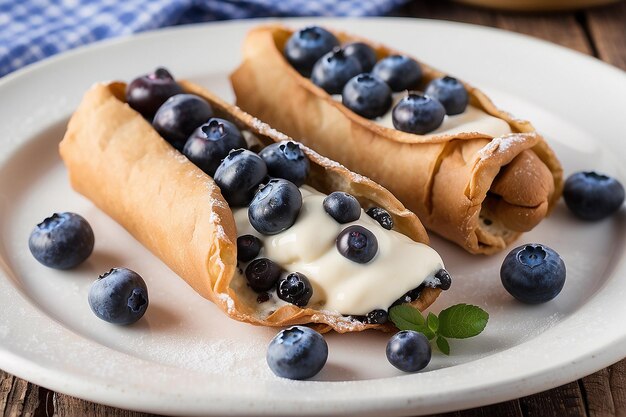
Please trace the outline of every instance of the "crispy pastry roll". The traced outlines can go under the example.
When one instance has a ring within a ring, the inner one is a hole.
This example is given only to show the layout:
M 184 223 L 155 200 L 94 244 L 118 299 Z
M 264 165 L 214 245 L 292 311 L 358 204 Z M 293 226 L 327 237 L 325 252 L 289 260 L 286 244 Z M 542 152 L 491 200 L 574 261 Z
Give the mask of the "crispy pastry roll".
M 250 149 L 285 145 L 292 151 L 302 150 L 311 165 L 304 184 L 301 188 L 302 206 L 294 225 L 279 234 L 264 235 L 251 226 L 246 207 L 230 207 L 214 180 L 163 139 L 148 121 L 125 102 L 125 83 L 115 82 L 108 84 L 97 84 L 88 91 L 69 122 L 66 134 L 60 145 L 60 153 L 67 168 L 72 186 L 120 224 L 200 294 L 213 302 L 232 318 L 257 325 L 274 326 L 310 324 L 322 331 L 333 329 L 339 332 L 359 331 L 370 328 L 389 329 L 391 324 L 368 312 L 389 309 L 392 303 L 410 303 L 423 311 L 451 283 L 438 254 L 427 245 L 427 235 L 417 216 L 408 210 L 386 189 L 301 145 L 255 118 L 192 83 L 179 82 L 185 92 L 200 96 L 210 103 L 214 116 L 232 122 L 251 144 Z M 283 273 L 300 272 L 308 276 L 313 293 L 308 302 L 294 304 L 276 296 L 276 287 L 258 293 L 246 280 L 250 258 L 238 263 L 237 238 L 243 234 L 256 235 L 264 244 L 260 255 L 280 263 Z M 348 226 L 363 225 L 377 238 L 378 249 L 372 260 L 364 264 L 357 263 L 340 254 L 336 245 L 337 236 Z M 335 191 L 347 192 L 358 200 L 362 214 L 358 220 L 341 225 L 323 210 L 322 205 L 325 195 Z M 386 222 L 378 222 L 363 211 L 372 208 L 387 214 Z
M 531 230 L 550 212 L 561 195 L 562 185 L 562 168 L 553 151 L 528 121 L 517 119 L 499 109 L 479 90 L 466 83 L 462 83 L 469 96 L 469 104 L 462 114 L 446 116 L 440 126 L 427 134 L 414 134 L 394 128 L 390 109 L 384 117 L 370 119 L 362 117 L 344 105 L 341 96 L 331 95 L 294 69 L 284 55 L 285 45 L 295 31 L 279 25 L 257 27 L 249 33 L 244 42 L 242 63 L 231 76 L 238 105 L 244 110 L 260 118 L 319 152 L 372 179 L 387 188 L 408 208 L 418 214 L 426 228 L 454 242 L 473 254 L 491 254 L 503 249 L 523 232 Z M 340 32 L 332 32 L 341 44 L 358 41 L 371 45 L 378 60 L 401 53 L 390 48 Z M 424 91 L 429 82 L 446 74 L 420 62 L 422 77 L 411 89 Z M 399 101 L 407 92 L 393 94 L 394 103 Z

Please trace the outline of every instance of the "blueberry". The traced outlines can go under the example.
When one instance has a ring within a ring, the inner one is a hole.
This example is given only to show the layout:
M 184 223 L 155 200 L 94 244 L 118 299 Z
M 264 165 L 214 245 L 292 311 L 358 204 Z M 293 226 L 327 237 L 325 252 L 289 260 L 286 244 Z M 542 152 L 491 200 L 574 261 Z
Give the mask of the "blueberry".
M 276 283 L 281 275 L 282 269 L 277 263 L 265 258 L 254 259 L 246 268 L 245 274 L 248 284 L 255 292 L 262 292 L 271 289 Z
M 447 290 L 451 287 L 452 280 L 450 275 L 447 270 L 443 269 L 438 270 L 436 274 L 435 273 L 435 278 L 439 280 L 439 284 L 438 287 L 442 290 L 446 291 Z
M 281 331 L 273 338 L 268 347 L 266 359 L 270 368 L 277 376 L 285 378 L 299 380 L 311 378 L 317 374 L 323 367 L 327 361 L 328 353 L 328 346 L 322 335 L 312 329 L 302 326 L 294 326 Z
M 324 199 L 323 204 L 324 210 L 340 224 L 348 223 L 360 219 L 361 208 L 357 199 L 348 193 L 336 191 L 330 194 Z
M 416 87 L 422 75 L 422 71 L 420 65 L 414 60 L 406 56 L 400 55 L 391 55 L 379 61 L 372 70 L 373 74 L 379 77 L 388 84 L 391 89 L 396 92 L 414 88 Z
M 234 124 L 226 120 L 218 118 L 211 118 L 204 124 L 196 129 L 187 140 L 182 151 L 184 155 L 207 174 L 213 176 L 221 162 L 228 154 L 231 150 L 241 148 L 246 148 L 246 143 L 240 132 Z
M 108 272 L 100 276 L 92 285 L 89 291 L 88 298 L 89 305 L 94 313 L 101 319 L 110 323 L 124 325 L 133 323 L 140 319 L 144 314 L 148 306 L 148 293 L 146 285 L 141 276 L 132 270 L 125 268 L 113 268 Z
M 370 72 L 376 63 L 377 59 L 376 51 L 368 45 L 362 42 L 353 42 L 343 46 L 344 54 L 347 56 L 354 56 L 358 60 L 361 65 L 363 72 Z
M 237 149 L 229 152 L 228 156 L 224 159 L 215 172 L 214 179 L 217 184 L 220 188 L 222 194 L 228 203 L 233 207 L 240 206 L 246 206 L 251 202 L 258 187 L 266 178 L 267 174 L 267 168 L 263 160 L 256 154 L 250 151 L 243 149 Z
M 369 119 L 373 119 L 382 116 L 388 111 L 392 104 L 392 93 L 388 85 L 378 77 L 368 73 L 364 73 L 356 76 L 347 82 L 342 93 L 342 104 L 359 115 Z
M 272 179 L 265 185 L 261 187 L 255 195 L 248 210 L 248 217 L 251 224 L 258 232 L 267 235 L 271 235 L 279 233 L 289 228 L 294 224 L 302 206 L 302 196 L 300 190 L 292 182 L 282 179 Z
M 214 114 L 211 105 L 201 97 L 191 94 L 178 94 L 169 98 L 157 111 L 152 122 L 153 126 L 162 137 L 178 150 L 182 151 L 188 138 L 197 128 L 208 120 Z
M 394 127 L 399 130 L 411 133 L 420 134 L 426 134 L 438 128 L 443 122 L 445 115 L 445 109 L 440 102 L 426 95 L 422 95 L 417 93 L 410 93 L 399 101 L 393 109 L 392 116 Z
M 409 291 L 395 301 L 392 305 L 393 306 L 402 304 L 406 303 L 410 303 L 418 299 L 421 294 L 421 293 L 425 287 L 425 286 L 424 282 L 417 287 Z
M 318 60 L 312 70 L 311 81 L 316 85 L 323 89 L 330 94 L 337 94 L 341 93 L 344 86 L 350 79 L 362 72 L 361 66 L 358 60 L 354 57 L 346 56 L 341 48 L 336 48 L 326 54 Z
M 339 42 L 333 34 L 320 27 L 315 26 L 311 26 L 294 33 L 288 40 L 285 45 L 284 54 L 289 63 L 303 76 L 309 77 L 314 65 L 322 56 L 331 51 L 334 47 L 339 46 Z
M 300 147 L 298 143 L 291 141 L 280 141 L 282 142 L 272 144 L 259 151 L 259 155 L 266 163 L 269 175 L 276 178 L 282 178 L 292 182 L 299 187 L 304 184 L 310 169 L 310 164 L 309 160 Z
M 553 249 L 541 244 L 526 244 L 513 249 L 504 259 L 500 272 L 501 280 L 506 290 L 518 300 L 530 304 L 537 304 L 549 301 L 557 296 L 564 286 L 566 275 L 566 270 L 563 260 Z
M 380 207 L 370 207 L 366 212 L 369 216 L 375 220 L 384 228 L 388 230 L 392 229 L 394 224 L 393 219 L 389 213 L 384 209 Z
M 463 84 L 453 77 L 446 76 L 444 77 L 435 79 L 430 82 L 425 90 L 425 94 L 439 101 L 444 107 L 447 115 L 456 115 L 464 112 L 468 104 L 469 100 L 468 94 Z
M 294 272 L 282 277 L 278 281 L 277 294 L 280 299 L 300 307 L 306 306 L 310 299 L 313 293 L 313 290 L 309 280 L 304 274 L 298 272 Z
M 388 320 L 388 314 L 386 310 L 381 309 L 377 309 L 368 313 L 366 316 L 365 322 L 369 324 L 383 324 L 387 322 Z
M 139 112 L 145 119 L 152 120 L 159 107 L 170 97 L 177 94 L 183 93 L 182 87 L 176 83 L 171 74 L 165 68 L 157 68 L 154 73 L 142 76 L 135 79 L 127 85 L 125 94 L 127 103 L 135 110 Z
M 432 355 L 430 344 L 427 338 L 421 333 L 410 330 L 403 330 L 392 336 L 387 345 L 386 350 L 386 355 L 389 362 L 398 369 L 405 372 L 414 372 L 424 369 L 429 363 Z
M 366 263 L 370 261 L 376 256 L 378 249 L 377 239 L 373 233 L 367 229 L 359 225 L 352 225 L 342 231 L 337 238 L 336 243 L 337 248 L 340 254 L 352 261 L 359 263 Z
M 616 179 L 594 172 L 578 172 L 569 176 L 565 183 L 563 194 L 566 205 L 576 216 L 584 220 L 593 221 L 604 219 L 619 210 L 625 199 L 625 190 L 621 183 Z
M 29 249 L 36 260 L 47 267 L 59 269 L 67 269 L 75 267 L 87 259 L 93 251 L 94 243 L 94 236 L 91 226 L 82 216 L 69 212 L 56 213 L 45 219 L 34 228 L 29 237 Z
M 255 236 L 247 234 L 249 235 L 242 235 L 237 238 L 237 257 L 238 261 L 248 262 L 257 257 L 263 245 L 261 240 Z

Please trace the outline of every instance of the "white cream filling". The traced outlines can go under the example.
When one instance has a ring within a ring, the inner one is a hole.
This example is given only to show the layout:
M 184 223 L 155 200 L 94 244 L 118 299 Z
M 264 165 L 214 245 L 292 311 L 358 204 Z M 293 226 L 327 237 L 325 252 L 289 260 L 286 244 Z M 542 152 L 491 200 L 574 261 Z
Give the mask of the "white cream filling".
M 390 305 L 403 295 L 426 281 L 432 285 L 436 279 L 432 276 L 444 266 L 440 256 L 429 246 L 415 242 L 399 232 L 385 229 L 362 210 L 358 221 L 340 225 L 322 208 L 325 195 L 306 185 L 301 190 L 303 198 L 302 208 L 295 224 L 287 230 L 273 236 L 265 236 L 257 232 L 251 225 L 248 219 L 247 208 L 235 209 L 234 214 L 239 236 L 251 233 L 261 239 L 264 245 L 259 257 L 266 257 L 279 264 L 288 272 L 300 272 L 307 276 L 313 286 L 313 295 L 307 307 L 338 312 L 344 315 L 365 315 L 375 309 L 388 309 Z M 373 260 L 366 264 L 356 263 L 341 255 L 336 247 L 336 238 L 345 227 L 356 224 L 366 227 L 377 237 L 379 250 Z M 259 310 L 268 314 L 284 303 L 273 294 L 271 300 L 259 305 Z M 245 285 L 245 277 L 241 276 L 239 282 L 232 286 L 241 291 Z M 256 294 L 247 294 L 247 296 L 256 298 Z
M 461 114 L 449 116 L 445 115 L 442 124 L 435 130 L 429 133 L 425 136 L 455 134 L 466 132 L 476 132 L 496 137 L 511 133 L 510 125 L 505 121 L 490 115 L 475 106 L 468 105 L 465 111 Z M 406 96 L 405 92 L 393 93 L 393 103 L 389 110 L 381 117 L 372 120 L 373 122 L 385 127 L 395 129 L 392 118 L 392 111 L 394 107 L 402 98 Z M 334 100 L 342 102 L 341 95 L 337 94 L 332 96 Z

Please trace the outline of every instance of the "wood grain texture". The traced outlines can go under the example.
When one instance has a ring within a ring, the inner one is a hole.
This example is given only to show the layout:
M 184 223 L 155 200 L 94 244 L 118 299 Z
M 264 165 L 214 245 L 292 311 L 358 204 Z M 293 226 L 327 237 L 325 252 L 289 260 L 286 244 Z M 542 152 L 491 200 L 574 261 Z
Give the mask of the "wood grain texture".
M 598 58 L 621 69 L 626 70 L 626 2 L 623 1 L 614 5 L 591 10 L 586 13 L 586 23 L 589 33 L 593 40 L 598 54 Z
M 588 54 L 592 54 L 613 65 L 626 70 L 626 2 L 582 12 L 550 14 L 521 14 L 496 12 L 438 0 L 417 0 L 394 12 L 395 16 L 441 19 L 501 28 L 539 38 Z M 473 409 L 438 415 L 433 417 L 489 417 L 493 416 L 516 417 L 606 417 L 626 417 L 626 359 L 612 366 L 579 380 L 548 391 L 511 401 Z M 0 371 L 0 410 L 5 417 L 38 417 L 49 416 L 64 417 L 87 416 L 141 417 L 154 417 L 154 415 L 118 409 L 92 403 L 61 394 L 57 394 Z

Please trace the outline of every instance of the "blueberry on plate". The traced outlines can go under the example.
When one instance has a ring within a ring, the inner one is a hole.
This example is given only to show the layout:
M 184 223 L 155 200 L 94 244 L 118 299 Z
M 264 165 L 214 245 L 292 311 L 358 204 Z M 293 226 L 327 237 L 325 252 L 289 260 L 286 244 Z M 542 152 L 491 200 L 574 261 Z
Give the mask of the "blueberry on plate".
M 342 49 L 338 47 L 323 56 L 318 60 L 313 68 L 311 76 L 311 81 L 316 85 L 323 89 L 330 94 L 337 94 L 341 93 L 345 84 L 353 77 L 363 72 L 360 64 L 357 58 L 345 55 Z
M 513 249 L 505 258 L 501 267 L 500 274 L 502 283 L 507 291 L 519 301 L 529 304 L 538 304 L 554 299 L 560 292 L 564 285 L 566 277 L 566 269 L 563 260 L 553 249 L 541 244 L 526 244 Z
M 353 42 L 347 44 L 343 46 L 344 54 L 347 56 L 354 56 L 359 62 L 361 66 L 363 72 L 370 72 L 376 63 L 377 57 L 375 50 L 370 46 L 362 42 Z
M 36 260 L 47 267 L 59 269 L 70 269 L 85 261 L 92 253 L 95 241 L 93 231 L 88 222 L 80 215 L 68 212 L 55 213 L 38 224 L 32 231 L 29 238 L 29 249 Z
M 323 204 L 324 210 L 336 221 L 341 224 L 352 222 L 358 220 L 361 214 L 361 207 L 357 199 L 348 193 L 336 191 L 330 194 L 324 199 Z
M 303 76 L 309 77 L 314 65 L 322 56 L 331 51 L 334 47 L 339 46 L 339 42 L 333 34 L 322 28 L 317 26 L 310 26 L 293 33 L 286 43 L 284 49 L 284 54 L 289 63 Z
M 183 93 L 182 87 L 176 82 L 171 74 L 165 68 L 157 68 L 153 73 L 141 76 L 135 79 L 127 85 L 125 93 L 127 103 L 135 110 L 139 112 L 145 119 L 152 120 L 159 107 L 170 97 L 177 94 Z
M 262 241 L 254 235 L 248 235 L 242 235 L 237 238 L 237 257 L 238 261 L 248 262 L 258 256 L 263 245 Z
M 382 116 L 388 111 L 392 104 L 392 92 L 388 85 L 378 77 L 369 73 L 365 73 L 356 76 L 347 82 L 342 92 L 342 104 L 357 114 L 368 119 L 373 119 Z
M 428 96 L 412 92 L 398 102 L 394 108 L 392 114 L 392 119 L 394 127 L 399 130 L 410 133 L 419 134 L 425 134 L 435 130 L 442 124 L 446 113 L 442 104 L 438 101 Z
M 270 368 L 277 376 L 290 379 L 301 380 L 310 378 L 316 375 L 323 367 L 327 361 L 328 353 L 328 347 L 322 335 L 310 328 L 302 326 L 294 326 L 281 331 L 273 338 L 268 347 L 266 359 Z
M 94 313 L 101 319 L 110 323 L 123 325 L 132 324 L 141 318 L 144 314 L 148 306 L 148 293 L 146 285 L 141 276 L 132 270 L 125 268 L 113 268 L 108 272 L 100 276 L 92 285 L 89 291 L 88 298 L 89 305 Z
M 302 196 L 300 191 L 297 186 L 289 181 L 282 179 L 271 179 L 268 183 L 260 187 L 249 206 L 248 213 L 248 218 L 252 226 L 260 233 L 267 235 L 271 235 L 279 233 L 291 227 L 295 222 L 302 206 Z
M 359 263 L 366 263 L 372 260 L 376 255 L 378 251 L 378 245 L 376 237 L 372 232 L 360 225 L 352 225 L 342 231 L 337 238 L 336 245 L 339 253 L 351 261 Z
M 425 368 L 430 362 L 432 353 L 429 341 L 422 333 L 410 330 L 403 330 L 392 336 L 387 345 L 386 350 L 386 355 L 389 362 L 398 369 L 404 372 L 416 372 Z
M 271 289 L 277 282 L 281 275 L 282 269 L 277 263 L 265 258 L 254 259 L 246 268 L 245 274 L 248 284 L 255 292 L 262 292 Z
M 377 62 L 372 71 L 373 74 L 379 77 L 388 84 L 391 89 L 395 92 L 411 89 L 416 87 L 422 76 L 421 66 L 414 60 L 404 55 L 391 55 Z
M 389 213 L 389 212 L 384 209 L 380 207 L 370 207 L 366 212 L 369 216 L 378 222 L 384 229 L 391 230 L 394 224 L 393 219 Z
M 298 143 L 291 141 L 280 141 L 282 142 L 272 144 L 259 151 L 259 155 L 266 163 L 269 175 L 276 178 L 281 178 L 290 181 L 299 187 L 303 185 L 310 170 L 310 164 L 309 160 L 300 147 Z
M 307 305 L 313 293 L 312 285 L 308 279 L 304 274 L 297 272 L 293 272 L 279 278 L 277 286 L 277 294 L 280 299 L 300 307 L 303 307 Z
M 252 200 L 260 184 L 266 179 L 267 173 L 267 168 L 264 161 L 256 154 L 250 151 L 243 149 L 237 149 L 229 152 L 228 156 L 224 159 L 215 172 L 214 179 L 217 184 L 220 188 L 222 194 L 230 206 L 237 207 L 247 206 Z
M 468 94 L 463 84 L 453 77 L 446 76 L 444 77 L 435 79 L 430 82 L 425 90 L 425 94 L 439 101 L 444 107 L 447 115 L 456 115 L 464 112 L 468 104 L 469 100 Z
M 155 129 L 162 137 L 178 150 L 182 151 L 185 144 L 190 135 L 201 125 L 207 121 L 213 114 L 212 106 L 203 98 L 193 94 L 178 94 L 169 98 L 157 111 L 154 117 L 152 124 Z
M 593 221 L 604 219 L 619 210 L 625 199 L 625 190 L 621 183 L 614 178 L 594 172 L 578 172 L 569 176 L 564 185 L 563 197 L 568 208 L 578 217 L 584 220 Z
M 184 155 L 207 174 L 213 176 L 221 162 L 228 154 L 232 149 L 246 148 L 246 143 L 240 132 L 234 124 L 226 120 L 218 118 L 211 118 L 204 124 L 197 128 L 187 140 L 182 151 Z

